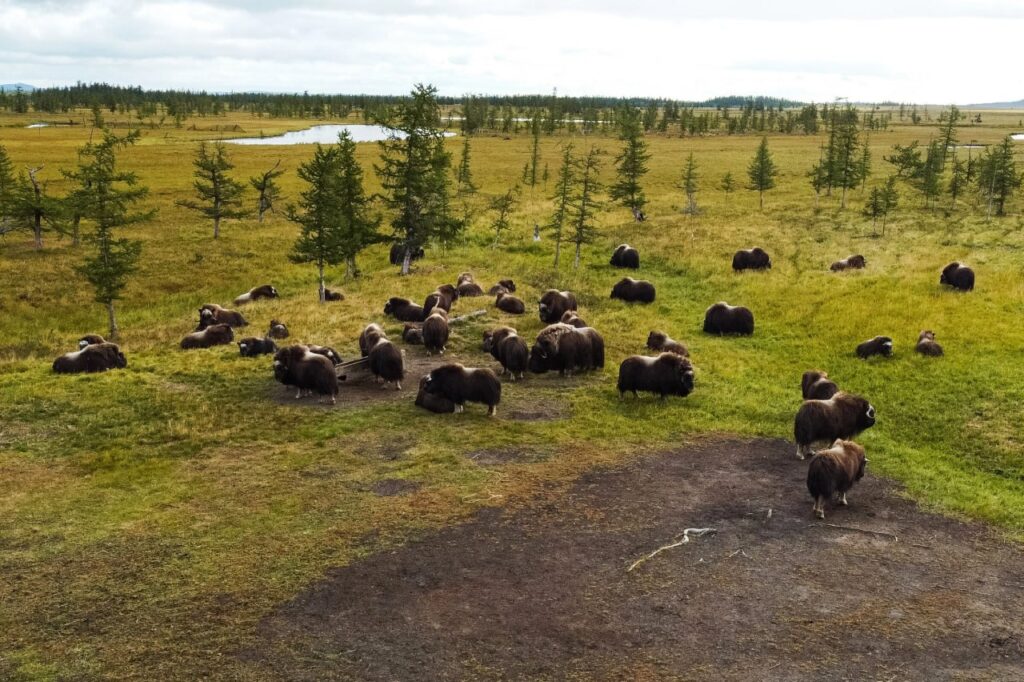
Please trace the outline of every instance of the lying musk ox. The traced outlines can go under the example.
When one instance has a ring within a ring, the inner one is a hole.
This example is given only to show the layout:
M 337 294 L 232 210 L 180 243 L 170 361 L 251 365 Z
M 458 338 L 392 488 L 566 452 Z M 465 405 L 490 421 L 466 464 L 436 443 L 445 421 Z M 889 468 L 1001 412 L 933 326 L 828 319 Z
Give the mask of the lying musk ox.
M 448 314 L 451 310 L 452 304 L 457 298 L 457 291 L 450 285 L 443 285 L 427 296 L 423 304 L 424 320 L 432 312 L 435 307 L 440 307 Z
M 683 357 L 689 357 L 689 353 L 687 347 L 683 344 L 668 337 L 668 335 L 660 331 L 651 331 L 646 342 L 646 347 L 654 351 L 674 353 Z
M 398 297 L 391 297 L 385 305 L 383 310 L 384 314 L 392 316 L 398 320 L 404 322 L 422 322 L 424 318 L 424 309 L 420 306 L 411 302 L 407 299 Z
M 64 354 L 54 360 L 52 368 L 55 373 L 93 373 L 127 367 L 127 362 L 125 356 L 116 344 L 105 342 L 89 344 L 77 351 Z
M 935 333 L 929 330 L 925 330 L 920 333 L 918 341 L 915 348 L 917 352 L 923 355 L 933 357 L 938 357 L 944 354 L 943 348 L 939 343 L 935 341 Z
M 86 334 L 78 340 L 78 346 L 80 350 L 89 345 L 92 345 L 106 343 L 106 340 L 102 336 L 93 334 Z
M 471 281 L 461 283 L 457 287 L 457 292 L 460 297 L 477 297 L 485 295 L 484 290 L 479 285 Z
M 637 269 L 640 267 L 640 258 L 637 250 L 627 244 L 621 244 L 616 248 L 611 257 L 610 264 L 615 267 Z
M 358 343 L 362 357 L 367 357 L 370 351 L 380 339 L 388 339 L 387 335 L 381 325 L 375 323 L 371 323 L 364 328 L 359 337 Z
M 637 280 L 627 277 L 615 284 L 611 292 L 610 298 L 622 300 L 628 302 L 652 303 L 655 299 L 656 293 L 654 285 L 650 282 L 645 280 Z
M 568 291 L 559 291 L 551 289 L 544 292 L 538 302 L 540 320 L 548 324 L 557 323 L 565 312 L 569 310 L 577 310 L 578 307 L 575 295 Z
M 525 340 L 519 336 L 516 330 L 510 327 L 500 327 L 496 329 L 483 332 L 483 350 L 490 353 L 502 366 L 502 374 L 507 373 L 514 382 L 517 374 L 522 379 L 528 366 L 529 351 Z
M 809 464 L 807 480 L 807 487 L 814 501 L 813 511 L 818 519 L 825 519 L 824 506 L 836 493 L 841 494 L 840 503 L 844 506 L 848 504 L 846 494 L 856 482 L 863 478 L 867 461 L 863 447 L 849 440 L 835 439 L 831 448 L 815 452 Z
M 603 339 L 594 328 L 577 328 L 557 322 L 540 331 L 535 343 L 531 349 L 528 368 L 531 372 L 540 374 L 549 371 L 557 371 L 563 376 L 577 370 L 603 369 L 605 348 Z
M 343 301 L 345 298 L 343 293 L 339 291 L 335 291 L 330 289 L 325 288 L 324 295 L 324 300 L 327 302 L 332 302 Z
M 754 331 L 754 318 L 752 312 L 744 306 L 732 306 L 724 302 L 718 302 L 708 308 L 705 314 L 703 329 L 705 333 L 724 335 L 730 334 L 743 335 L 752 335 Z
M 275 355 L 273 364 L 275 379 L 286 386 L 291 386 L 297 388 L 296 399 L 300 398 L 303 391 L 314 392 L 322 396 L 329 396 L 331 404 L 335 404 L 338 391 L 338 379 L 333 363 L 325 356 L 310 352 L 309 348 L 303 345 L 294 345 L 279 350 Z
M 794 434 L 797 445 L 797 457 L 802 460 L 811 452 L 813 444 L 823 442 L 833 442 L 836 438 L 849 439 L 875 424 L 875 409 L 866 399 L 852 394 L 840 392 L 827 400 L 806 400 L 798 410 L 794 423 Z
M 963 291 L 969 291 L 973 290 L 975 282 L 975 274 L 972 269 L 957 262 L 953 262 L 946 266 L 942 271 L 940 278 L 940 284 L 950 286 L 955 289 Z
M 420 378 L 419 389 L 415 401 L 415 405 L 423 408 L 435 413 L 454 413 L 456 410 L 456 404 L 442 395 L 427 392 L 426 387 L 428 379 L 426 375 Z
M 589 325 L 581 318 L 579 316 L 575 310 L 566 310 L 560 319 L 560 323 L 568 324 L 574 327 L 579 328 L 588 327 Z
M 199 308 L 200 325 L 197 331 L 201 330 L 212 324 L 227 324 L 233 327 L 243 327 L 249 324 L 239 312 L 227 309 L 215 304 L 205 304 Z
M 740 271 L 750 269 L 756 270 L 771 269 L 771 260 L 768 254 L 764 250 L 759 247 L 745 250 L 740 250 L 735 253 L 732 262 L 732 267 L 734 271 Z
M 269 329 L 267 335 L 268 338 L 279 339 L 284 339 L 289 337 L 289 330 L 285 324 L 277 320 L 271 319 Z
M 893 341 L 891 337 L 883 336 L 877 336 L 858 345 L 856 349 L 856 355 L 863 360 L 876 355 L 881 355 L 885 357 L 891 357 L 893 353 Z
M 315 345 L 309 345 L 308 348 L 309 352 L 314 354 L 321 355 L 325 357 L 332 362 L 335 366 L 340 365 L 343 361 L 342 356 L 337 351 L 330 347 Z
M 219 345 L 230 344 L 234 339 L 234 334 L 231 326 L 227 324 L 213 324 L 200 331 L 194 332 L 183 338 L 180 345 L 181 349 L 194 349 L 207 348 Z
M 414 324 L 406 323 L 403 328 L 402 337 L 403 341 L 411 345 L 423 345 L 423 333 L 422 326 Z
M 487 405 L 489 416 L 496 416 L 496 407 L 501 397 L 501 382 L 492 370 L 484 368 L 467 368 L 460 364 L 454 363 L 435 368 L 426 376 L 422 386 L 428 394 L 443 396 L 454 403 L 458 412 L 463 412 L 465 402 L 476 402 Z
M 829 269 L 833 272 L 843 271 L 849 269 L 862 269 L 866 267 L 866 260 L 864 256 L 859 254 L 849 256 L 846 258 L 832 263 Z
M 239 352 L 242 357 L 254 357 L 265 354 L 277 353 L 278 348 L 274 341 L 269 338 L 247 337 L 238 342 Z
M 669 395 L 687 396 L 692 392 L 694 383 L 694 370 L 689 360 L 675 353 L 663 352 L 656 357 L 632 356 L 625 359 L 620 366 L 617 386 L 621 399 L 628 391 L 638 398 L 638 390 L 659 394 L 662 400 Z
M 392 245 L 389 256 L 389 262 L 393 265 L 401 265 L 403 261 L 405 253 L 405 245 L 401 243 L 397 243 Z M 423 258 L 425 254 L 423 247 L 412 248 L 410 255 L 410 262 Z
M 450 335 L 447 313 L 441 308 L 435 307 L 431 313 L 425 320 L 422 328 L 423 344 L 429 354 L 436 352 L 443 354 Z
M 510 294 L 504 293 L 498 293 L 496 296 L 495 305 L 498 309 L 506 313 L 516 315 L 524 314 L 526 309 L 525 304 L 521 299 Z
M 268 284 L 256 287 L 234 299 L 233 304 L 240 305 L 253 301 L 266 298 L 278 298 L 279 294 L 275 287 Z
M 804 373 L 802 377 L 801 386 L 802 396 L 804 400 L 826 400 L 834 396 L 839 390 L 837 384 L 829 379 L 827 373 L 822 371 L 812 370 Z
M 502 279 L 495 285 L 490 288 L 487 293 L 490 295 L 495 295 L 498 293 L 514 293 L 516 289 L 513 279 Z
M 396 386 L 396 390 L 401 390 L 401 381 L 404 377 L 404 361 L 402 353 L 395 345 L 385 338 L 379 338 L 369 351 L 368 358 L 372 374 L 382 383 L 382 388 L 392 381 Z

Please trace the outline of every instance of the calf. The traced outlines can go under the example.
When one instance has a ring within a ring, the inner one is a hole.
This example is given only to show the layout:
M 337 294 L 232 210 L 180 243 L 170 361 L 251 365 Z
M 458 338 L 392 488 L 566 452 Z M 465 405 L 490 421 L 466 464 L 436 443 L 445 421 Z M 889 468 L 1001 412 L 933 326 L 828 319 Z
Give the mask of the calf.
M 254 357 L 265 354 L 277 353 L 278 348 L 274 341 L 269 338 L 247 337 L 238 342 L 239 352 L 242 357 Z
M 567 324 L 577 328 L 582 328 L 590 326 L 581 318 L 579 316 L 575 310 L 569 310 L 562 314 L 560 321 L 562 323 Z
M 528 366 L 529 351 L 525 341 L 512 327 L 500 327 L 494 330 L 483 332 L 483 350 L 490 353 L 501 365 L 503 374 L 507 372 L 514 382 L 517 375 L 522 379 Z
M 674 353 L 683 357 L 689 357 L 689 353 L 687 347 L 683 344 L 672 339 L 663 332 L 659 331 L 650 331 L 646 344 L 647 348 L 657 351 Z
M 837 384 L 829 379 L 826 372 L 814 370 L 805 372 L 802 377 L 801 386 L 802 396 L 804 400 L 826 400 L 833 397 L 839 390 Z
M 343 361 L 342 356 L 337 351 L 330 347 L 310 344 L 308 347 L 309 352 L 314 354 L 321 355 L 325 357 L 332 362 L 335 366 L 340 365 Z
M 285 324 L 277 320 L 271 320 L 269 330 L 267 334 L 267 338 L 280 339 L 286 339 L 289 335 L 289 331 Z
M 415 405 L 435 413 L 454 413 L 456 410 L 456 404 L 446 397 L 440 394 L 429 393 L 426 389 L 427 380 L 427 376 L 423 376 L 420 380 L 418 392 L 415 401 Z
M 840 503 L 844 506 L 848 504 L 846 495 L 856 482 L 863 478 L 867 461 L 863 447 L 849 440 L 835 439 L 831 448 L 815 452 L 809 464 L 807 479 L 807 487 L 814 501 L 813 511 L 818 519 L 825 519 L 824 506 L 836 493 L 841 494 Z
M 893 341 L 891 337 L 883 336 L 877 336 L 858 345 L 856 349 L 856 355 L 863 360 L 876 355 L 881 355 L 885 357 L 891 357 L 893 353 Z
M 458 412 L 463 412 L 465 402 L 477 402 L 487 405 L 489 416 L 496 416 L 496 407 L 501 397 L 501 382 L 492 370 L 484 368 L 467 368 L 460 364 L 454 363 L 435 368 L 426 376 L 422 386 L 428 394 L 440 395 L 454 403 Z
M 194 349 L 207 348 L 219 345 L 230 344 L 234 339 L 234 334 L 230 325 L 226 324 L 214 324 L 207 327 L 201 331 L 193 332 L 182 339 L 180 346 L 183 350 Z
M 692 392 L 694 383 L 694 370 L 689 360 L 675 353 L 663 352 L 656 357 L 632 356 L 625 359 L 620 366 L 617 386 L 621 399 L 628 390 L 637 398 L 639 390 L 659 394 L 662 400 L 669 395 L 687 396 Z
M 402 337 L 403 341 L 411 345 L 423 345 L 423 330 L 421 325 L 406 323 L 403 328 Z
M 865 398 L 840 391 L 828 400 L 806 400 L 798 410 L 794 423 L 794 435 L 797 446 L 797 457 L 802 460 L 811 452 L 813 444 L 821 442 L 831 442 L 838 438 L 848 439 L 873 426 L 876 421 L 875 409 Z
M 935 341 L 935 333 L 929 330 L 925 330 L 920 333 L 918 341 L 914 350 L 923 355 L 933 357 L 938 357 L 944 354 L 942 346 Z
M 615 284 L 611 292 L 610 298 L 622 300 L 626 302 L 652 303 L 655 299 L 656 293 L 654 285 L 650 282 L 645 280 L 637 280 L 627 277 Z

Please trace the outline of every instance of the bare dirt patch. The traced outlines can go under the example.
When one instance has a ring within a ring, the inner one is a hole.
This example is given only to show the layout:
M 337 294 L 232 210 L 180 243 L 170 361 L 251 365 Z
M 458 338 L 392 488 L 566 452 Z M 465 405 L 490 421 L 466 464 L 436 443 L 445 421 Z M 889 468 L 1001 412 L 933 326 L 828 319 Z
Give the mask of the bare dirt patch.
M 791 445 L 782 441 L 715 440 L 640 459 L 620 469 L 586 474 L 560 500 L 515 511 L 487 509 L 471 521 L 333 571 L 262 621 L 258 646 L 241 655 L 269 675 L 285 679 L 787 679 L 1019 679 L 1024 672 L 1024 554 L 984 527 L 926 513 L 899 495 L 891 483 L 868 476 L 851 494 L 849 508 L 827 508 L 829 526 L 814 520 L 805 486 L 806 464 L 795 460 Z M 658 554 L 627 572 L 634 561 L 678 539 L 686 528 L 718 529 Z
M 403 495 L 414 492 L 423 486 L 421 483 L 402 479 L 383 479 L 376 482 L 370 486 L 370 490 L 375 494 L 379 496 L 387 497 Z

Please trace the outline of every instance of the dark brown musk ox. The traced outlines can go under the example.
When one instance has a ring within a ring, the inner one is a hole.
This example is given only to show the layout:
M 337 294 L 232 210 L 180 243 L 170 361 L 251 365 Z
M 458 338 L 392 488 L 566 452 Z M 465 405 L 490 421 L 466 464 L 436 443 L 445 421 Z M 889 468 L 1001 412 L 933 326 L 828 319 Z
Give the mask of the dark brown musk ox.
M 393 265 L 401 265 L 403 261 L 405 253 L 405 245 L 402 243 L 394 243 L 391 247 L 389 255 L 389 262 Z M 421 247 L 416 247 L 411 249 L 410 258 L 410 262 L 422 259 L 425 255 L 425 250 Z
M 273 299 L 279 297 L 278 291 L 272 285 L 266 284 L 254 288 L 234 299 L 233 304 L 240 305 L 262 299 Z
M 657 351 L 674 353 L 683 357 L 689 357 L 689 353 L 687 347 L 682 343 L 671 339 L 666 333 L 656 330 L 652 330 L 649 334 L 646 343 L 646 348 Z
M 463 412 L 465 402 L 482 403 L 488 407 L 488 415 L 496 416 L 496 408 L 501 398 L 501 382 L 492 370 L 485 368 L 467 368 L 457 363 L 452 363 L 434 369 L 424 377 L 423 388 L 429 394 L 442 396 L 455 404 L 457 412 Z
M 54 360 L 52 368 L 55 373 L 96 373 L 126 367 L 127 363 L 125 355 L 116 344 L 104 342 L 87 345 L 79 350 L 62 355 Z
M 86 334 L 78 340 L 78 346 L 80 350 L 89 345 L 92 345 L 106 343 L 106 340 L 102 336 L 94 334 Z
M 813 510 L 816 518 L 825 519 L 824 506 L 836 494 L 840 495 L 840 505 L 848 505 L 846 494 L 856 482 L 863 478 L 867 461 L 864 448 L 858 444 L 848 440 L 836 439 L 830 448 L 815 452 L 809 464 L 807 479 L 807 487 L 814 501 Z
M 369 351 L 368 358 L 371 372 L 382 384 L 382 388 L 386 387 L 387 383 L 394 383 L 397 390 L 401 390 L 401 382 L 405 374 L 403 353 L 390 341 L 386 338 L 379 338 Z
M 506 313 L 516 315 L 524 314 L 526 310 L 525 303 L 519 298 L 507 293 L 497 293 L 495 301 L 495 306 L 500 310 Z
M 430 393 L 426 391 L 427 377 L 425 374 L 420 380 L 419 387 L 415 401 L 415 405 L 432 412 L 441 414 L 448 413 L 454 413 L 456 410 L 456 404 L 443 395 Z
M 265 354 L 277 353 L 278 348 L 274 341 L 269 338 L 245 337 L 238 342 L 239 352 L 242 357 L 254 357 Z
M 289 337 L 289 330 L 285 324 L 273 318 L 270 322 L 269 329 L 267 335 L 268 338 L 279 339 L 284 339 Z
M 213 324 L 200 331 L 193 332 L 182 339 L 180 346 L 183 350 L 209 348 L 214 346 L 230 344 L 234 339 L 234 333 L 231 326 L 227 324 Z
M 513 293 L 517 290 L 514 281 L 510 279 L 503 279 L 489 289 L 487 293 L 490 295 L 495 295 L 498 293 Z
M 975 274 L 972 269 L 958 262 L 953 262 L 946 266 L 942 271 L 940 277 L 940 284 L 949 286 L 955 289 L 963 291 L 969 291 L 973 290 L 975 283 Z
M 199 331 L 213 324 L 227 324 L 233 327 L 243 327 L 249 324 L 239 312 L 232 310 L 226 309 L 216 304 L 204 304 L 199 309 L 200 326 L 196 329 Z
M 330 347 L 312 344 L 307 346 L 310 353 L 324 356 L 336 366 L 341 364 L 343 360 L 342 356 L 334 349 Z
M 568 324 L 574 327 L 579 328 L 587 327 L 589 326 L 578 314 L 576 310 L 566 310 L 560 319 L 560 323 Z
M 833 272 L 837 272 L 844 271 L 848 269 L 862 269 L 866 267 L 866 260 L 864 256 L 859 254 L 849 256 L 846 258 L 832 263 L 829 269 Z
M 401 336 L 403 341 L 411 345 L 423 345 L 423 330 L 421 325 L 410 323 L 406 323 L 403 328 L 402 334 Z
M 439 307 L 435 307 L 423 322 L 422 330 L 423 344 L 429 355 L 435 352 L 443 354 L 449 338 L 450 332 L 448 322 L 448 316 L 445 310 Z
M 771 269 L 771 260 L 768 254 L 760 247 L 755 247 L 751 249 L 740 250 L 735 253 L 732 262 L 732 267 L 734 271 Z
M 336 302 L 345 300 L 345 296 L 342 292 L 329 289 L 330 288 L 325 288 L 324 295 L 324 300 L 327 302 Z
M 724 335 L 752 335 L 754 331 L 754 316 L 748 308 L 741 306 L 732 306 L 725 302 L 718 302 L 707 309 L 705 315 L 703 329 L 705 333 Z
M 562 375 L 570 375 L 576 370 L 603 369 L 605 348 L 603 339 L 597 331 L 592 328 L 576 328 L 566 324 L 556 323 L 549 326 L 539 332 L 535 343 L 531 349 L 528 368 L 531 372 L 539 374 L 551 371 L 557 371 Z
M 876 355 L 880 355 L 886 357 L 891 357 L 893 353 L 893 341 L 891 337 L 885 336 L 877 336 L 860 344 L 856 348 L 856 355 L 862 359 L 866 359 Z
M 392 297 L 387 302 L 384 307 L 383 311 L 385 315 L 389 315 L 402 322 L 422 322 L 424 317 L 424 309 L 420 306 L 407 299 L 398 297 Z
M 338 378 L 333 362 L 323 355 L 312 353 L 308 347 L 303 345 L 293 345 L 279 350 L 274 357 L 274 371 L 275 379 L 286 386 L 291 386 L 297 388 L 296 399 L 300 398 L 304 391 L 329 397 L 331 403 L 335 404 L 338 391 Z
M 423 304 L 424 318 L 432 312 L 435 307 L 439 307 L 445 310 L 446 313 L 450 313 L 453 302 L 458 299 L 458 293 L 454 286 L 450 285 L 441 285 L 433 292 L 427 296 Z
M 620 244 L 614 251 L 610 260 L 610 265 L 622 268 L 638 269 L 640 266 L 640 259 L 638 251 L 634 248 L 627 244 Z
M 459 297 L 476 297 L 484 295 L 484 291 L 474 280 L 472 273 L 464 272 L 459 275 L 456 282 L 456 290 Z
M 637 280 L 627 277 L 621 280 L 613 286 L 610 297 L 612 299 L 618 299 L 626 302 L 653 303 L 656 295 L 655 287 L 651 282 L 644 280 Z
M 876 421 L 875 409 L 865 398 L 839 391 L 832 398 L 825 400 L 805 400 L 796 414 L 794 425 L 794 431 L 798 459 L 804 459 L 811 451 L 815 443 L 831 443 L 837 438 L 848 439 L 873 426 Z
M 380 339 L 388 339 L 387 335 L 382 326 L 376 323 L 371 323 L 364 328 L 359 337 L 358 343 L 362 357 L 368 357 L 370 351 Z
M 819 400 L 826 400 L 834 396 L 839 390 L 837 384 L 828 378 L 828 374 L 826 372 L 815 370 L 804 372 L 801 382 L 801 388 L 802 396 L 804 400 L 814 399 Z
M 918 341 L 914 350 L 923 355 L 933 357 L 938 357 L 944 354 L 943 348 L 939 343 L 935 341 L 935 333 L 929 330 L 925 330 L 920 333 Z
M 694 370 L 689 360 L 675 353 L 664 352 L 655 357 L 633 356 L 624 359 L 620 365 L 617 386 L 621 399 L 628 391 L 638 398 L 638 391 L 652 392 L 660 395 L 661 399 L 665 399 L 667 395 L 687 396 L 692 392 L 694 384 Z
M 501 327 L 483 332 L 483 350 L 491 354 L 502 366 L 502 374 L 507 373 L 514 382 L 517 375 L 521 379 L 528 367 L 529 355 L 529 350 L 525 340 L 519 336 L 516 330 L 510 327 Z
M 548 324 L 557 323 L 566 311 L 578 309 L 577 301 L 575 296 L 572 292 L 549 289 L 542 294 L 538 302 L 538 307 L 540 320 Z

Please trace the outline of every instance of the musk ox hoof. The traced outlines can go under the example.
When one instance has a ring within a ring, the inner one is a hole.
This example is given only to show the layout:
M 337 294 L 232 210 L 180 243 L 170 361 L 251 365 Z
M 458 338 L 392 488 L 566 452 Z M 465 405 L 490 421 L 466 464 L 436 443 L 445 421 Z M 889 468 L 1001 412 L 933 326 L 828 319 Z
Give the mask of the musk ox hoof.
M 823 520 L 825 517 L 824 510 L 822 509 L 816 509 L 814 510 L 815 516 L 816 518 L 821 519 Z
M 491 406 L 488 411 L 488 416 L 492 417 L 496 417 L 496 407 L 492 406 Z
M 845 493 L 841 496 L 840 500 L 840 504 L 844 506 L 848 506 L 848 503 L 847 498 Z
M 402 387 L 400 382 L 396 382 L 396 390 L 400 391 L 401 389 L 402 391 Z

